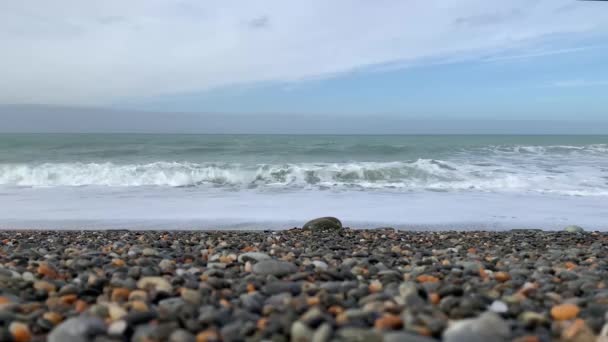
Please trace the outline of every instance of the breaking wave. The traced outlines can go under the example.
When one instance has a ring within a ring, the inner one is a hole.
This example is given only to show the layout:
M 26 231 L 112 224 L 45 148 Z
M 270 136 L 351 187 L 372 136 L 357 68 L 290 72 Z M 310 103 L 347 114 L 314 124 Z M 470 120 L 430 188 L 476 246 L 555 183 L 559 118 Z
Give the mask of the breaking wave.
M 283 164 L 266 164 L 250 165 L 231 163 L 158 162 L 137 164 L 91 163 L 0 164 L 0 186 L 29 187 L 65 187 L 88 186 L 137 187 L 151 186 L 160 187 L 214 187 L 232 189 L 307 189 L 326 190 L 447 191 L 524 192 L 534 192 L 584 196 L 608 195 L 608 169 L 587 165 L 570 166 L 566 164 L 545 165 L 541 163 L 517 164 L 496 159 L 485 161 L 448 161 L 429 159 L 419 159 L 414 161 L 404 162 L 299 163 Z

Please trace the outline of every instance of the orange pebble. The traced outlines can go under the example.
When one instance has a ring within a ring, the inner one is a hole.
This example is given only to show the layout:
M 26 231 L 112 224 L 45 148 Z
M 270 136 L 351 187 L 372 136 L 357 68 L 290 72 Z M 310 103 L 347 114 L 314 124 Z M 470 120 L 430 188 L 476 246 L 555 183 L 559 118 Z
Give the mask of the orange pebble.
M 577 267 L 578 266 L 574 263 L 569 261 L 570 262 L 566 262 L 565 265 L 566 269 L 571 270 Z
M 40 264 L 37 270 L 37 273 L 43 276 L 45 276 L 51 278 L 55 278 L 59 275 L 57 273 L 52 267 L 45 263 L 41 263 L 43 264 Z
M 119 267 L 121 267 L 125 265 L 125 261 L 121 259 L 113 259 L 112 261 L 112 265 Z
M 218 333 L 214 330 L 211 329 L 198 333 L 196 337 L 196 342 L 213 342 L 220 341 L 220 337 Z
M 247 286 L 247 292 L 250 293 L 255 292 L 256 290 L 255 285 L 251 283 L 248 283 Z
M 75 305 L 75 308 L 76 312 L 81 313 L 85 311 L 88 307 L 88 305 L 85 301 L 81 300 L 78 300 Z
M 23 323 L 17 322 L 12 322 L 9 327 L 9 330 L 13 338 L 13 341 L 18 342 L 28 342 L 31 340 L 32 336 L 30 331 L 27 325 Z
M 504 272 L 497 272 L 494 274 L 494 278 L 499 282 L 505 282 L 511 279 L 511 277 L 508 273 Z
M 396 315 L 388 314 L 386 314 L 380 318 L 375 321 L 374 327 L 377 329 L 386 330 L 390 330 L 401 329 L 403 325 L 403 323 L 400 317 Z
M 12 301 L 8 298 L 3 296 L 0 296 L 0 305 L 3 304 L 7 304 L 11 302 Z
M 580 309 L 577 305 L 573 304 L 563 304 L 555 306 L 551 309 L 551 316 L 556 320 L 560 321 L 573 319 L 577 317 L 580 311 Z
M 429 282 L 432 283 L 439 282 L 439 279 L 436 277 L 429 275 L 421 275 L 416 278 L 416 279 L 418 282 L 425 283 Z
M 242 251 L 245 252 L 252 252 L 256 250 L 256 248 L 252 246 L 247 246 L 243 248 Z
M 308 307 L 309 306 L 314 306 L 319 304 L 320 302 L 320 301 L 319 297 L 313 296 L 314 297 L 309 297 L 306 299 Z
M 429 295 L 429 299 L 431 303 L 435 305 L 439 303 L 441 298 L 440 297 L 437 293 L 432 293 Z

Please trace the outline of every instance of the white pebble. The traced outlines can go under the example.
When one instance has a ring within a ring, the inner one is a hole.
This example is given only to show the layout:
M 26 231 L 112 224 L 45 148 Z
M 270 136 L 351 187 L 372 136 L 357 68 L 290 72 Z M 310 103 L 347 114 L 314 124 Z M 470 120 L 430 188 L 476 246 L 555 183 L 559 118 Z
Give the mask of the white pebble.
M 508 307 L 507 304 L 501 301 L 497 300 L 496 300 L 490 305 L 489 310 L 496 313 L 504 313 L 508 311 Z

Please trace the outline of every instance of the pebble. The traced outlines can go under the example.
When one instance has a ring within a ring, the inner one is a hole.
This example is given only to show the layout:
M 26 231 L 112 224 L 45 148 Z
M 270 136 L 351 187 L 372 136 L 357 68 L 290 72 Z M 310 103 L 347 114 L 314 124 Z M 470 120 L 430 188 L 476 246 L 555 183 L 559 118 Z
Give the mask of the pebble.
M 323 323 L 317 328 L 312 337 L 311 342 L 326 342 L 330 341 L 332 333 L 332 326 L 328 323 Z
M 560 304 L 562 305 L 557 305 L 551 308 L 551 314 L 552 318 L 558 321 L 568 320 L 573 319 L 577 317 L 580 311 L 580 309 L 577 305 L 573 304 Z
M 507 304 L 501 301 L 495 300 L 497 301 L 493 301 L 489 308 L 488 307 L 489 311 L 491 311 L 499 314 L 508 312 L 508 308 Z
M 271 258 L 268 254 L 259 252 L 247 252 L 249 253 L 244 253 L 239 255 L 237 261 L 241 263 L 246 263 L 244 262 L 250 261 L 259 262 L 263 260 L 271 259 Z
M 48 342 L 82 342 L 93 341 L 95 336 L 106 332 L 106 327 L 103 321 L 98 318 L 90 316 L 78 316 L 80 317 L 70 318 L 52 330 L 48 337 Z
M 153 277 L 144 277 L 140 279 L 137 283 L 137 287 L 141 289 L 147 289 L 151 287 L 158 291 L 169 293 L 173 292 L 173 288 L 167 280 L 162 277 L 157 277 L 151 276 Z
M 314 219 L 307 222 L 303 225 L 303 229 L 316 230 L 334 230 L 338 229 L 338 230 L 342 228 L 342 224 L 340 220 L 334 217 L 322 217 L 320 218 Z
M 20 322 L 12 322 L 9 327 L 10 334 L 11 334 L 14 342 L 28 342 L 32 339 L 32 335 L 29 329 L 28 325 Z
M 403 325 L 402 319 L 397 315 L 389 314 L 387 314 L 375 321 L 374 327 L 381 330 L 394 330 L 401 329 Z
M 291 274 L 297 272 L 297 267 L 293 263 L 284 261 L 274 260 L 263 260 L 253 265 L 253 273 L 264 275 L 270 275 L 278 277 Z
M 564 228 L 564 231 L 570 233 L 580 233 L 584 232 L 584 229 L 581 227 L 576 225 L 572 225 Z
M 385 333 L 383 338 L 383 342 L 435 342 L 438 340 L 425 336 L 423 336 L 408 332 L 388 332 L 390 333 Z
M 457 321 L 448 327 L 443 336 L 445 342 L 471 342 L 500 341 L 507 341 L 510 336 L 510 326 L 501 318 L 496 314 L 491 312 L 487 312 L 476 318 Z
M 303 323 L 299 321 L 295 321 L 291 326 L 290 333 L 291 337 L 291 341 L 296 342 L 308 342 L 312 340 L 313 335 L 313 331 L 309 328 Z
M 172 332 L 169 337 L 168 341 L 171 342 L 196 342 L 196 338 L 193 334 L 188 331 L 183 329 L 179 329 Z
M 317 260 L 315 260 L 311 262 L 315 267 L 317 269 L 323 270 L 327 270 L 328 268 L 328 267 L 327 263 Z
M 122 320 L 117 320 L 119 321 L 115 321 L 110 324 L 107 331 L 109 335 L 114 336 L 121 336 L 126 332 L 128 325 L 126 321 Z
M 411 341 L 426 342 L 441 338 L 448 341 L 593 341 L 608 342 L 608 248 L 608 233 L 601 232 L 578 234 L 530 230 L 499 232 L 420 232 L 393 230 L 362 230 L 327 228 L 328 220 L 318 226 L 280 231 L 20 231 L 0 231 L 0 341 L 93 341 L 97 342 L 140 341 L 288 341 L 292 338 L 304 341 Z

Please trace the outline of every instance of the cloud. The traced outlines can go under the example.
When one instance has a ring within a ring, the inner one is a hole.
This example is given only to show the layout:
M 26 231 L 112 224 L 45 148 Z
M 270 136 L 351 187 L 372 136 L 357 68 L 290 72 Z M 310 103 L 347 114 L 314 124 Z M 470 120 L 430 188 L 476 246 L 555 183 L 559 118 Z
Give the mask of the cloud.
M 248 22 L 248 26 L 255 29 L 264 28 L 268 26 L 270 22 L 269 18 L 266 16 L 261 16 L 253 19 Z
M 524 14 L 522 10 L 518 9 L 512 9 L 506 12 L 490 13 L 486 13 L 481 15 L 477 15 L 457 18 L 455 21 L 455 25 L 472 26 L 478 26 L 495 25 L 504 22 L 515 20 L 522 17 Z
M 129 0 L 108 0 L 95 2 L 76 0 L 33 1 L 0 1 L 0 40 L 2 44 L 0 63 L 0 103 L 38 103 L 84 105 L 105 105 L 128 99 L 201 91 L 218 87 L 260 82 L 297 82 L 301 80 L 321 78 L 388 65 L 393 66 L 430 63 L 495 55 L 518 48 L 521 55 L 538 53 L 524 49 L 552 37 L 563 35 L 584 37 L 608 33 L 605 3 L 581 2 L 564 10 L 572 0 L 513 0 L 509 1 L 465 0 L 422 1 L 412 0 L 312 0 L 294 3 L 281 0 L 238 1 L 234 0 Z
M 601 47 L 599 46 L 582 46 L 578 47 L 559 49 L 547 49 L 521 54 L 507 54 L 499 56 L 492 57 L 488 57 L 483 59 L 484 62 L 498 62 L 512 60 L 521 60 L 533 58 L 544 57 L 578 52 L 592 49 Z
M 100 17 L 97 19 L 100 24 L 110 25 L 113 24 L 122 22 L 126 20 L 124 17 L 116 15 L 112 15 L 110 16 L 106 16 Z
M 565 80 L 557 81 L 551 84 L 552 87 L 568 88 L 589 87 L 608 86 L 608 80 L 591 80 L 578 79 L 574 80 Z

